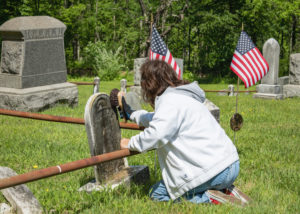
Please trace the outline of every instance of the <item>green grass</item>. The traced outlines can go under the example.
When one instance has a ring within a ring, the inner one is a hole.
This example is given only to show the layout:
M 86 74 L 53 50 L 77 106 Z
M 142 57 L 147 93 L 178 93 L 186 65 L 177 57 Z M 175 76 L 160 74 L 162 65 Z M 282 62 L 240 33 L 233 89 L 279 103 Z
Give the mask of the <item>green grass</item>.
M 147 197 L 148 189 L 161 178 L 158 174 L 155 178 L 154 167 L 154 152 L 137 155 L 129 158 L 129 163 L 133 165 L 149 165 L 151 178 L 149 183 L 140 186 L 132 185 L 130 189 L 123 187 L 113 191 L 87 193 L 83 192 L 77 192 L 78 188 L 93 178 L 93 171 L 92 167 L 33 182 L 27 184 L 46 211 L 56 213 L 300 213 L 300 99 L 270 100 L 253 99 L 251 95 L 240 94 L 239 99 L 239 112 L 243 115 L 244 124 L 241 130 L 237 134 L 238 139 L 236 143 L 240 156 L 241 170 L 236 184 L 254 200 L 253 206 L 242 208 L 227 205 L 215 206 L 202 204 L 198 205 L 186 202 L 178 204 L 153 202 Z M 89 149 L 84 125 L 66 124 L 18 118 L 0 115 L 0 165 L 12 168 L 19 174 L 34 170 L 36 166 L 39 169 L 89 157 Z M 83 118 L 85 103 L 93 91 L 92 86 L 79 86 L 79 103 L 77 107 L 72 109 L 63 105 L 59 105 L 41 113 L 48 114 Z M 221 114 L 220 121 L 221 125 L 226 131 L 232 140 L 233 134 L 228 122 L 235 111 L 235 97 L 219 96 L 215 93 L 207 93 L 207 97 L 220 108 Z M 109 93 L 112 88 L 119 87 L 119 81 L 101 82 L 101 92 Z M 227 89 L 227 85 L 213 84 L 200 86 L 204 89 Z M 122 137 L 130 137 L 138 131 L 122 130 Z M 5 198 L 0 194 L 0 203 L 5 202 Z M 85 80 L 92 82 L 92 78 Z

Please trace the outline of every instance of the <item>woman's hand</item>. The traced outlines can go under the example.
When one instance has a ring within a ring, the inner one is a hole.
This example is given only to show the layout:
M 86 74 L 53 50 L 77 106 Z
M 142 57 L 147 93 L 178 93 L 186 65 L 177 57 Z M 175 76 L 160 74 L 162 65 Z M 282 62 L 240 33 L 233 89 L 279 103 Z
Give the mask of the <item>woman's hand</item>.
M 123 149 L 128 149 L 128 146 L 130 139 L 126 138 L 122 138 L 120 144 L 120 148 Z

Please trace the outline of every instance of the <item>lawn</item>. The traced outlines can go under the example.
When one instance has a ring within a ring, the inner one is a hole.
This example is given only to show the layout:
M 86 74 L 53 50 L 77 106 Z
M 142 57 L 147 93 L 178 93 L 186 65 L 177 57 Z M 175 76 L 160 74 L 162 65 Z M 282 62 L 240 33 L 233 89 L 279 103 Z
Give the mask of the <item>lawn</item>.
M 78 192 L 78 188 L 93 178 L 93 171 L 91 167 L 29 183 L 27 185 L 44 208 L 46 213 L 201 213 L 300 213 L 300 99 L 270 100 L 253 99 L 251 95 L 239 94 L 239 112 L 243 115 L 244 123 L 242 128 L 237 134 L 236 146 L 240 155 L 241 169 L 240 174 L 235 184 L 252 198 L 254 202 L 250 207 L 242 208 L 229 205 L 213 205 L 203 204 L 197 205 L 186 202 L 178 204 L 153 202 L 147 197 L 148 189 L 161 178 L 158 172 L 155 177 L 154 168 L 154 153 L 152 152 L 129 157 L 129 165 L 145 165 L 149 166 L 151 177 L 150 182 L 142 185 L 132 185 L 130 189 L 124 186 L 112 191 L 87 193 L 83 192 Z M 19 174 L 89 157 L 89 148 L 84 125 L 58 123 L 18 118 L 0 115 L 0 165 L 12 168 Z M 230 128 L 229 121 L 235 110 L 235 97 L 219 96 L 215 93 L 206 93 L 207 97 L 221 109 L 220 123 L 232 140 L 234 135 Z M 85 103 L 93 91 L 92 86 L 78 86 L 79 92 L 79 105 L 74 108 L 70 108 L 60 105 L 40 113 L 47 114 L 83 118 Z M 110 82 L 101 82 L 99 91 L 109 93 L 112 88 L 120 87 L 119 80 Z M 227 89 L 227 85 L 217 84 L 201 84 L 201 88 L 213 90 Z M 139 132 L 138 131 L 122 130 L 122 137 L 129 137 Z M 0 194 L 0 203 L 5 202 L 5 198 Z

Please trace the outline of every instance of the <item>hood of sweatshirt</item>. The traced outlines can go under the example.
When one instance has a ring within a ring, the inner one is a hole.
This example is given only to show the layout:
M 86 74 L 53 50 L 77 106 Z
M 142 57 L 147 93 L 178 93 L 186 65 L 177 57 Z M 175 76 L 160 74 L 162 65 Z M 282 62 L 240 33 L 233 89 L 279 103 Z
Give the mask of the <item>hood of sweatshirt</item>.
M 195 81 L 189 84 L 179 86 L 174 88 L 175 87 L 168 87 L 163 94 L 168 93 L 174 93 L 183 94 L 193 98 L 197 100 L 202 103 L 204 103 L 205 99 L 205 93 L 199 86 L 197 81 Z

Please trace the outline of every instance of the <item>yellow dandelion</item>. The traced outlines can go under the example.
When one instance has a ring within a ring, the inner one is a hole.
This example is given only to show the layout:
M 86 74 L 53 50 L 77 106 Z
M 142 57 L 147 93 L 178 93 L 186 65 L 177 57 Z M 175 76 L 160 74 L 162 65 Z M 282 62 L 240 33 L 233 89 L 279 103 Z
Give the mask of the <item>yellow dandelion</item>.
M 34 165 L 33 168 L 35 168 L 35 169 L 39 167 L 36 165 Z
M 50 190 L 47 188 L 46 191 L 47 192 Z

